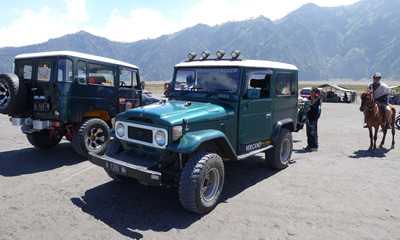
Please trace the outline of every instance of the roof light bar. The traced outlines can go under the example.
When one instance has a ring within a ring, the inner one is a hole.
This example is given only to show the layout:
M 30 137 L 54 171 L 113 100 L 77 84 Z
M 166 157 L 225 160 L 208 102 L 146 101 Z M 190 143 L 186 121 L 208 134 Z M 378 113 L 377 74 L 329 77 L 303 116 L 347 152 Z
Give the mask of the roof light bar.
M 217 51 L 216 55 L 218 59 L 220 59 L 225 55 L 225 51 L 223 50 L 219 50 L 221 51 Z
M 190 62 L 191 61 L 197 56 L 196 52 L 192 52 L 188 54 L 188 58 Z
M 234 50 L 236 51 L 232 51 L 231 56 L 233 59 L 237 59 L 240 55 L 240 51 L 238 50 Z
M 210 55 L 210 51 L 205 51 L 201 54 L 203 60 L 204 59 L 208 59 L 206 58 Z

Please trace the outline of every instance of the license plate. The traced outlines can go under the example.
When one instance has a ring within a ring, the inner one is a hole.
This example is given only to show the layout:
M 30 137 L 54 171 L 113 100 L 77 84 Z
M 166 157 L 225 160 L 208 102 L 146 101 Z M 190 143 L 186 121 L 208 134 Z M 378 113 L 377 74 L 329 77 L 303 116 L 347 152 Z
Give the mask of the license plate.
M 106 168 L 111 171 L 121 175 L 125 175 L 125 176 L 127 175 L 127 171 L 126 167 L 123 166 L 112 162 L 106 161 L 105 164 L 105 168 Z
M 35 106 L 35 110 L 40 111 L 49 111 L 50 109 L 50 104 L 48 103 L 36 103 Z

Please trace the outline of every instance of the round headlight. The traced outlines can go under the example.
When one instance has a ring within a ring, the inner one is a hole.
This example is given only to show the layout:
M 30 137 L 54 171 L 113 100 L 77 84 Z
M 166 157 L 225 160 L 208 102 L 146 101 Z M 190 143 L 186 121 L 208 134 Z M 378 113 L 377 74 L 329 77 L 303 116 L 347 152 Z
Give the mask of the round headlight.
M 125 134 L 125 128 L 123 124 L 122 123 L 118 123 L 116 127 L 116 132 L 119 137 L 123 137 Z
M 155 138 L 156 143 L 160 146 L 161 146 L 165 145 L 166 141 L 166 137 L 164 132 L 159 130 L 156 133 L 154 138 Z

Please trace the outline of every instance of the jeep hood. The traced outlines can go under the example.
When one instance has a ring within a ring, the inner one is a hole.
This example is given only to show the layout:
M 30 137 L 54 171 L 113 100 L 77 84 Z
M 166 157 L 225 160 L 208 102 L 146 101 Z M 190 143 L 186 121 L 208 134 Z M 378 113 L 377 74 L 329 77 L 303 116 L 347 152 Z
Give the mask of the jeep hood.
M 133 120 L 140 121 L 140 119 L 149 119 L 156 124 L 177 125 L 183 123 L 183 119 L 185 119 L 190 123 L 213 121 L 225 119 L 228 119 L 229 112 L 224 108 L 215 104 L 198 102 L 180 101 L 171 100 L 173 101 L 160 102 L 133 109 L 125 112 L 118 115 L 117 120 Z

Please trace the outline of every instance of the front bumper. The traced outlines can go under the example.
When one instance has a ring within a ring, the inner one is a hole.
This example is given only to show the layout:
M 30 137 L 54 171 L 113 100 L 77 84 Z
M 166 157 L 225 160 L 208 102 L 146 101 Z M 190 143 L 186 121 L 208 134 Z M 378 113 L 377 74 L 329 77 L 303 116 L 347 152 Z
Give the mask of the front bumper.
M 161 173 L 156 171 L 150 170 L 143 166 L 128 162 L 119 160 L 105 155 L 100 155 L 90 152 L 88 157 L 90 162 L 106 169 L 120 175 L 136 179 L 144 183 L 152 185 L 162 185 L 161 178 Z

